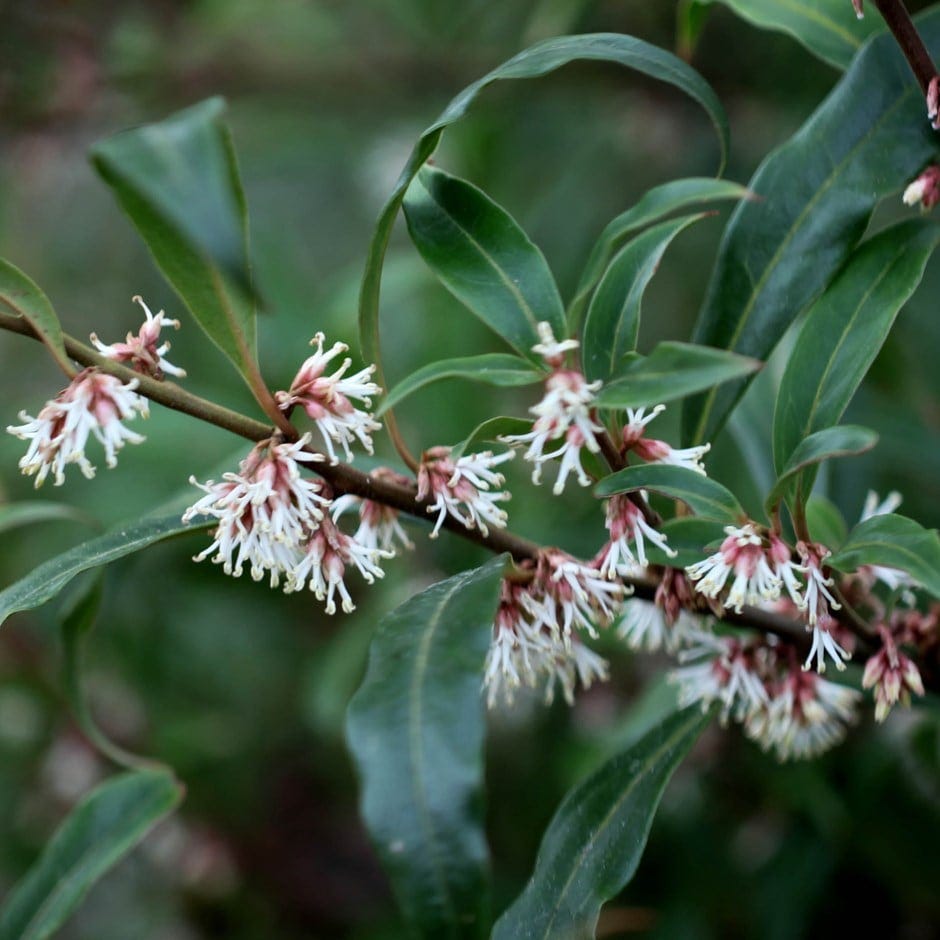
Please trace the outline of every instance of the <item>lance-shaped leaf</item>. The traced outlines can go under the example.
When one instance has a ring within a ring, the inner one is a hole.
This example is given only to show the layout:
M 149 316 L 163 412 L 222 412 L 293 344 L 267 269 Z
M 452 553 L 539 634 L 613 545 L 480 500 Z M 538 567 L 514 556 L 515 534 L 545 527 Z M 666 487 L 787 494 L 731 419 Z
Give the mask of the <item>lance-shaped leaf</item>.
M 752 373 L 761 368 L 762 362 L 722 350 L 685 343 L 668 341 L 658 344 L 647 357 L 631 357 L 620 369 L 615 380 L 600 390 L 595 403 L 600 408 L 637 408 L 672 401 Z
M 778 391 L 774 420 L 774 458 L 779 471 L 788 461 L 807 436 L 838 422 L 886 339 L 900 309 L 920 283 L 927 261 L 940 239 L 940 225 L 911 220 L 888 229 L 862 245 L 810 311 L 791 354 Z
M 520 386 L 537 383 L 545 378 L 545 373 L 535 369 L 529 361 L 510 354 L 485 354 L 476 356 L 441 360 L 420 368 L 397 384 L 384 398 L 375 415 L 379 416 L 387 409 L 395 406 L 406 397 L 434 382 L 449 378 L 460 378 L 503 387 Z
M 746 515 L 734 495 L 719 483 L 702 474 L 686 468 L 662 463 L 650 463 L 629 466 L 602 479 L 594 488 L 595 496 L 604 497 L 644 489 L 652 490 L 670 498 L 684 502 L 697 516 L 729 523 L 740 522 Z
M 837 553 L 826 560 L 829 565 L 839 571 L 851 572 L 864 565 L 872 565 L 899 569 L 906 572 L 935 597 L 940 597 L 940 540 L 936 530 L 924 528 L 914 520 L 895 514 L 885 514 L 872 517 L 854 527 Z
M 848 72 L 801 130 L 765 160 L 748 186 L 762 199 L 738 204 L 725 231 L 710 286 L 693 336 L 697 342 L 732 350 L 764 360 L 793 321 L 818 297 L 861 239 L 876 203 L 886 196 L 898 193 L 935 153 L 936 137 L 923 117 L 923 98 L 892 36 L 875 38 L 856 58 Z M 687 401 L 684 412 L 684 439 L 689 443 L 713 439 L 747 384 L 740 380 Z M 918 19 L 922 34 L 935 53 L 940 47 L 940 10 Z
M 90 793 L 66 818 L 29 872 L 13 890 L 0 911 L 0 940 L 45 940 L 53 935 L 80 904 L 91 887 L 138 843 L 164 817 L 180 804 L 184 790 L 167 771 L 147 770 L 121 775 L 106 782 Z
M 680 232 L 706 215 L 700 213 L 666 221 L 644 232 L 626 244 L 609 264 L 592 298 L 584 324 L 582 340 L 582 366 L 589 381 L 601 380 L 607 382 L 619 376 L 625 356 L 636 349 L 640 325 L 641 307 L 644 294 L 669 245 Z
M 104 565 L 163 540 L 189 532 L 199 531 L 215 524 L 212 520 L 200 523 L 182 524 L 179 512 L 145 517 L 80 544 L 41 564 L 26 576 L 0 592 L 0 625 L 13 613 L 35 608 L 53 598 L 78 574 Z
M 838 0 L 696 0 L 696 5 L 701 7 L 714 2 L 723 3 L 741 17 L 761 28 L 789 33 L 820 59 L 843 71 L 869 36 L 884 28 L 884 24 L 874 9 L 863 19 L 857 18 L 851 4 Z
M 423 167 L 405 195 L 404 210 L 412 242 L 443 285 L 502 338 L 524 356 L 538 358 L 531 348 L 539 342 L 538 322 L 548 321 L 557 340 L 566 336 L 563 306 L 554 280 L 543 255 L 509 214 L 472 184 L 432 167 Z
M 145 241 L 159 267 L 210 338 L 229 357 L 252 387 L 257 379 L 255 310 L 247 253 L 247 211 L 229 131 L 223 121 L 224 101 L 215 97 L 180 112 L 163 121 L 128 130 L 98 144 L 91 152 L 94 164 Z
M 367 673 L 348 710 L 347 736 L 362 782 L 362 813 L 410 928 L 421 937 L 482 937 L 487 924 L 488 862 L 482 815 L 484 713 L 480 685 L 506 559 L 502 557 L 431 587 L 401 605 L 380 622 L 371 649 Z
M 766 500 L 766 506 L 769 513 L 784 498 L 792 485 L 797 484 L 804 498 L 812 484 L 813 475 L 803 472 L 824 461 L 838 457 L 855 456 L 869 451 L 877 444 L 878 436 L 873 430 L 855 425 L 843 425 L 824 429 L 810 434 L 793 451 Z
M 369 248 L 360 292 L 359 321 L 363 358 L 381 365 L 378 328 L 381 274 L 391 232 L 406 192 L 413 179 L 437 147 L 445 130 L 464 116 L 481 91 L 496 81 L 535 78 L 546 75 L 573 61 L 603 61 L 622 65 L 679 88 L 703 107 L 712 122 L 720 140 L 723 167 L 728 144 L 727 120 L 720 102 L 712 89 L 696 71 L 673 55 L 634 37 L 608 33 L 558 37 L 541 42 L 523 51 L 464 89 L 447 106 L 441 114 L 420 136 L 377 222 Z
M 590 254 L 569 307 L 569 322 L 576 323 L 592 292 L 607 268 L 614 253 L 623 243 L 627 236 L 644 227 L 661 220 L 671 213 L 694 206 L 718 201 L 750 198 L 754 195 L 740 184 L 725 180 L 710 178 L 688 178 L 671 181 L 650 189 L 633 206 L 616 217 L 605 227 Z
M 638 867 L 660 799 L 672 775 L 711 718 L 695 706 L 672 715 L 569 792 L 558 809 L 543 838 L 533 875 L 522 894 L 497 921 L 492 940 L 589 940 L 594 937 L 601 905 L 625 887 Z

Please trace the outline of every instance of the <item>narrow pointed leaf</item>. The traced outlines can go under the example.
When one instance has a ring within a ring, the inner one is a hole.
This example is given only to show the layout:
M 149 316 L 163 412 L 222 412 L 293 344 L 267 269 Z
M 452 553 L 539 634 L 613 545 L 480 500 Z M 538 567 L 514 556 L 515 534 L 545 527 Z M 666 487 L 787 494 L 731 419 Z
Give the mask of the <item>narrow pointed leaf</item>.
M 231 139 L 223 118 L 225 105 L 221 98 L 213 98 L 177 113 L 163 121 L 126 131 L 97 144 L 92 153 L 93 163 L 143 238 L 160 268 L 202 328 L 250 382 L 257 372 L 255 307 L 247 251 L 247 212 Z
M 757 371 L 763 365 L 759 361 L 722 350 L 685 343 L 667 341 L 657 345 L 649 356 L 632 358 L 624 364 L 613 381 L 598 392 L 596 403 L 598 408 L 636 408 L 673 401 Z
M 876 10 L 871 9 L 863 19 L 857 19 L 851 4 L 838 0 L 696 0 L 698 6 L 713 2 L 721 2 L 741 17 L 761 28 L 788 33 L 820 59 L 843 71 L 869 36 L 885 27 Z
M 548 321 L 556 338 L 565 337 L 566 329 L 561 299 L 544 256 L 509 214 L 474 185 L 431 167 L 423 167 L 405 195 L 404 210 L 412 242 L 443 285 L 469 309 L 523 356 L 539 359 L 531 350 L 539 341 L 537 323 Z
M 590 381 L 600 380 L 607 382 L 619 376 L 625 356 L 636 349 L 640 325 L 641 307 L 644 294 L 668 247 L 679 233 L 706 215 L 696 214 L 669 220 L 651 228 L 626 244 L 608 266 L 594 294 L 585 319 L 582 341 L 582 362 L 585 374 Z
M 684 178 L 659 185 L 646 192 L 636 204 L 613 219 L 603 230 L 588 259 L 569 307 L 569 321 L 574 324 L 580 319 L 581 313 L 595 287 L 607 268 L 613 255 L 629 235 L 646 226 L 661 220 L 671 213 L 694 206 L 720 201 L 752 198 L 753 194 L 738 183 L 716 178 Z
M 348 708 L 347 735 L 362 783 L 362 813 L 411 931 L 425 938 L 482 938 L 487 925 L 488 862 L 482 815 L 484 715 L 481 682 L 506 556 L 432 586 L 382 619 L 372 644 L 367 675 Z
M 705 110 L 715 128 L 720 142 L 723 168 L 728 146 L 728 128 L 725 113 L 715 93 L 696 71 L 673 55 L 634 37 L 608 33 L 551 38 L 524 50 L 464 89 L 447 105 L 441 114 L 420 136 L 377 222 L 369 248 L 360 292 L 359 315 L 360 336 L 364 359 L 381 365 L 378 326 L 381 274 L 391 232 L 406 192 L 412 180 L 436 149 L 445 130 L 463 117 L 481 92 L 495 81 L 535 78 L 546 75 L 573 61 L 601 61 L 619 64 L 674 86 L 687 94 Z
M 810 311 L 792 351 L 779 387 L 774 418 L 774 457 L 778 469 L 789 462 L 794 451 L 808 435 L 838 422 L 886 339 L 900 309 L 918 286 L 929 258 L 940 239 L 940 225 L 911 220 L 888 229 L 862 245 Z
M 456 459 L 466 453 L 475 452 L 480 444 L 489 444 L 500 441 L 505 436 L 526 434 L 531 431 L 533 422 L 528 419 L 505 416 L 497 416 L 483 422 L 463 441 L 452 448 L 452 457 Z
M 739 203 L 727 226 L 707 295 L 694 334 L 694 341 L 765 360 L 791 324 L 822 292 L 863 236 L 873 209 L 881 199 L 897 194 L 935 153 L 936 136 L 924 119 L 923 97 L 892 37 L 885 35 L 876 38 L 861 51 L 839 84 L 795 136 L 766 159 L 749 184 L 761 201 Z M 713 439 L 747 385 L 740 380 L 688 401 L 684 410 L 684 439 L 690 443 Z M 923 36 L 935 55 L 940 49 L 940 9 L 917 19 Z
M 0 309 L 4 308 L 29 323 L 35 333 L 56 359 L 67 370 L 72 366 L 65 349 L 63 334 L 59 320 L 49 300 L 42 290 L 25 274 L 7 261 L 0 259 Z
M 711 719 L 695 706 L 672 715 L 569 792 L 558 809 L 543 838 L 533 875 L 525 890 L 496 923 L 492 940 L 592 940 L 595 929 L 602 904 L 617 894 L 631 879 L 639 864 L 659 801 L 672 775 Z
M 839 550 L 826 561 L 834 569 L 849 573 L 864 565 L 874 565 L 899 569 L 906 572 L 935 597 L 940 597 L 940 539 L 936 530 L 924 528 L 914 520 L 895 514 L 883 514 L 867 519 L 853 528 Z
M 43 851 L 38 861 L 11 893 L 0 911 L 0 940 L 45 940 L 53 935 L 80 904 L 91 887 L 138 843 L 164 817 L 180 804 L 184 791 L 169 772 L 148 770 L 121 775 L 106 782 L 90 793 L 67 817 Z
M 595 496 L 604 497 L 643 489 L 647 489 L 684 502 L 697 516 L 729 523 L 738 522 L 745 517 L 744 511 L 732 493 L 719 483 L 702 474 L 686 468 L 660 463 L 650 463 L 630 466 L 602 479 L 594 488 Z
M 862 454 L 870 450 L 877 444 L 878 434 L 872 430 L 856 425 L 846 425 L 824 429 L 810 434 L 795 448 L 766 500 L 768 511 L 778 504 L 803 471 L 829 459 Z M 800 483 L 800 489 L 804 496 L 812 482 L 812 478 Z

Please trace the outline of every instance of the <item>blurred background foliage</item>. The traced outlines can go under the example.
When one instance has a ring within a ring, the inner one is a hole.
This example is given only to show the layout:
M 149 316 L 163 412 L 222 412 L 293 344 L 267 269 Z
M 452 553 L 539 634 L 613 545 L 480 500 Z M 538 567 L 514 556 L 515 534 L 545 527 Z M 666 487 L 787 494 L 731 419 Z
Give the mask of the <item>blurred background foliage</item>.
M 170 359 L 188 369 L 191 389 L 253 414 L 243 383 L 187 317 L 85 157 L 91 143 L 123 127 L 156 119 L 211 94 L 226 95 L 250 207 L 254 263 L 267 310 L 261 321 L 262 366 L 273 387 L 286 387 L 316 330 L 354 343 L 358 280 L 372 224 L 416 136 L 457 90 L 534 40 L 566 32 L 621 31 L 674 47 L 673 0 L 7 0 L 0 5 L 0 254 L 30 274 L 50 296 L 70 333 L 112 341 L 138 325 L 133 293 L 185 320 Z M 342 739 L 343 710 L 362 673 L 368 641 L 378 617 L 428 582 L 481 560 L 475 549 L 447 536 L 390 565 L 385 583 L 359 595 L 356 614 L 330 620 L 311 596 L 285 596 L 189 562 L 201 540 L 190 536 L 132 557 L 107 571 L 104 606 L 88 645 L 85 683 L 97 719 L 122 745 L 166 760 L 187 784 L 185 807 L 98 887 L 62 935 L 77 940 L 174 940 L 401 936 L 388 888 L 356 815 L 356 785 Z M 940 936 L 940 740 L 935 715 L 925 709 L 893 716 L 885 728 L 864 727 L 822 762 L 781 768 L 734 733 L 709 733 L 668 790 L 637 878 L 601 917 L 602 936 L 791 938 L 851 930 L 913 938 Z M 545 252 L 564 294 L 569 296 L 594 236 L 648 187 L 676 176 L 713 174 L 718 155 L 706 120 L 677 93 L 612 67 L 578 66 L 544 80 L 494 88 L 446 138 L 436 162 L 476 182 L 511 211 Z M 608 644 L 613 682 L 582 696 L 574 709 L 526 702 L 492 720 L 488 808 L 498 910 L 518 892 L 532 866 L 540 835 L 565 789 L 669 707 L 671 692 L 658 679 L 666 660 L 630 656 Z M 81 793 L 112 770 L 79 734 L 64 703 L 55 604 L 10 622 L 0 641 L 0 897 L 29 865 L 57 821 Z M 847 420 L 870 424 L 883 436 L 874 455 L 837 463 L 820 483 L 850 521 L 857 517 L 868 484 L 905 493 L 905 510 L 928 525 L 940 523 L 939 272 L 935 264 L 889 342 Z M 745 182 L 766 153 L 796 130 L 839 76 L 785 36 L 760 33 L 716 7 L 692 58 L 729 110 L 733 139 L 729 177 Z M 144 446 L 126 449 L 117 469 L 40 494 L 73 503 L 104 524 L 143 514 L 248 448 L 224 433 L 155 407 Z M 391 381 L 436 358 L 497 349 L 496 342 L 432 280 L 399 228 L 384 279 L 383 336 Z M 648 293 L 641 349 L 690 334 L 727 209 L 679 238 Z M 532 390 L 498 390 L 451 382 L 415 396 L 400 411 L 412 449 L 456 441 L 492 413 L 525 413 Z M 766 465 L 774 370 L 769 368 L 714 453 L 713 472 L 757 508 Z M 545 503 L 546 491 L 526 495 L 526 473 L 515 467 L 512 526 L 529 536 L 592 555 L 603 535 L 598 507 L 582 492 Z M 0 336 L 6 424 L 55 394 L 61 379 L 38 345 Z M 37 562 L 89 535 L 89 525 L 68 520 L 8 532 L 0 545 L 0 582 L 7 585 Z M 0 443 L 0 497 L 9 502 L 36 497 L 15 469 L 22 444 L 5 435 Z

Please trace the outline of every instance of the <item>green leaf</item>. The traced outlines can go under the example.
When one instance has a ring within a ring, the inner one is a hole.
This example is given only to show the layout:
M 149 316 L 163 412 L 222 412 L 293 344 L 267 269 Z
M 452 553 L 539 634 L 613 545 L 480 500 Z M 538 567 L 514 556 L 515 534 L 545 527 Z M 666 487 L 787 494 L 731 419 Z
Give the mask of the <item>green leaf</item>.
M 786 495 L 791 485 L 798 482 L 798 490 L 804 498 L 812 479 L 799 481 L 795 479 L 807 468 L 836 457 L 855 456 L 869 451 L 877 444 L 878 434 L 870 429 L 854 425 L 843 425 L 824 429 L 810 434 L 794 450 L 779 476 L 766 500 L 767 512 L 771 512 Z
M 873 565 L 899 569 L 906 572 L 935 597 L 940 597 L 940 540 L 936 530 L 924 528 L 914 520 L 895 514 L 882 514 L 868 519 L 855 526 L 839 550 L 826 561 L 834 569 L 849 573 L 864 565 Z
M 463 441 L 452 448 L 452 458 L 456 459 L 468 452 L 473 453 L 479 444 L 497 442 L 504 436 L 527 434 L 532 428 L 532 421 L 528 419 L 505 416 L 497 416 L 483 422 Z
M 0 914 L 0 940 L 45 940 L 56 932 L 79 905 L 93 885 L 122 858 L 164 817 L 180 804 L 184 790 L 167 771 L 148 770 L 118 776 L 95 788 L 65 819 L 35 864 L 9 895 Z
M 361 811 L 411 929 L 422 937 L 482 937 L 487 924 L 488 866 L 482 811 L 484 713 L 480 688 L 506 557 L 502 556 L 427 589 L 381 619 L 373 642 L 366 676 L 348 711 L 347 735 L 363 787 Z
M 531 350 L 539 341 L 537 323 L 547 320 L 557 340 L 567 336 L 562 301 L 543 255 L 508 213 L 472 184 L 432 167 L 423 167 L 412 183 L 404 199 L 404 212 L 413 243 L 443 285 L 486 324 L 525 357 L 539 359 Z
M 937 137 L 923 118 L 923 97 L 891 35 L 874 38 L 858 55 L 846 75 L 798 133 L 766 159 L 748 185 L 762 200 L 738 204 L 726 228 L 710 285 L 694 334 L 694 341 L 765 360 L 791 323 L 819 296 L 862 238 L 875 205 L 883 198 L 898 193 L 935 153 Z M 713 439 L 748 383 L 743 379 L 685 403 L 683 439 L 691 443 Z M 918 19 L 923 36 L 935 53 L 940 47 L 940 10 Z
M 604 61 L 620 64 L 677 87 L 702 106 L 713 123 L 720 141 L 723 167 L 728 147 L 727 120 L 720 102 L 714 92 L 696 71 L 673 55 L 634 37 L 608 33 L 558 37 L 541 42 L 523 51 L 464 89 L 449 103 L 441 114 L 420 136 L 387 202 L 380 213 L 369 247 L 360 291 L 359 318 L 361 345 L 364 359 L 381 365 L 379 338 L 379 306 L 382 268 L 393 226 L 406 192 L 415 176 L 435 151 L 446 129 L 464 116 L 481 91 L 496 81 L 534 78 L 546 75 L 573 61 Z
M 533 368 L 530 362 L 510 354 L 485 354 L 476 356 L 443 360 L 422 367 L 400 382 L 387 394 L 376 412 L 377 417 L 416 391 L 434 382 L 449 378 L 461 378 L 501 387 L 521 386 L 536 383 L 545 379 L 545 374 Z
M 888 229 L 862 245 L 810 311 L 796 341 L 780 384 L 774 416 L 774 458 L 779 471 L 808 435 L 838 422 L 886 339 L 900 309 L 919 284 L 927 262 L 940 238 L 940 225 L 911 220 Z
M 593 296 L 584 324 L 582 342 L 582 362 L 585 374 L 590 381 L 600 380 L 608 382 L 620 374 L 625 356 L 636 349 L 640 325 L 641 306 L 644 294 L 669 245 L 678 234 L 693 223 L 705 217 L 704 212 L 666 221 L 642 233 L 623 247 L 607 268 Z
M 49 521 L 70 521 L 79 522 L 90 526 L 97 527 L 95 520 L 80 509 L 66 504 L 49 501 L 36 500 L 13 503 L 0 506 L 0 533 L 9 531 L 16 528 Z
M 213 98 L 175 114 L 165 120 L 123 132 L 94 146 L 92 153 L 94 166 L 113 192 L 153 254 L 156 263 L 209 337 L 228 356 L 253 388 L 257 377 L 255 308 L 247 252 L 247 211 L 231 139 L 223 118 L 224 100 Z
M 808 499 L 805 509 L 806 520 L 811 539 L 821 543 L 833 550 L 842 545 L 846 538 L 848 530 L 844 519 L 838 508 L 827 498 L 817 495 L 813 495 Z
M 48 298 L 43 292 L 27 275 L 5 260 L 0 259 L 0 305 L 7 307 L 12 313 L 26 321 L 32 328 L 35 334 L 49 350 L 58 363 L 69 373 L 73 367 L 65 349 L 63 334 L 59 320 Z
M 697 516 L 729 523 L 740 522 L 746 515 L 733 494 L 723 486 L 705 475 L 686 468 L 660 463 L 650 463 L 629 466 L 602 479 L 594 488 L 594 494 L 601 498 L 642 489 L 648 489 L 673 499 L 682 500 Z
M 710 4 L 705 0 L 679 0 L 676 15 L 676 46 L 678 55 L 685 60 L 690 61 L 695 52 L 700 37 L 710 12 Z
M 0 626 L 13 613 L 35 608 L 53 598 L 78 574 L 104 565 L 163 540 L 190 532 L 199 531 L 214 526 L 214 520 L 198 523 L 182 524 L 179 511 L 168 515 L 154 515 L 127 524 L 76 546 L 41 564 L 26 576 L 0 592 Z
M 845 69 L 868 37 L 885 27 L 883 22 L 873 9 L 861 20 L 856 17 L 851 4 L 840 0 L 697 0 L 698 6 L 713 2 L 722 2 L 741 17 L 761 28 L 785 32 L 793 36 L 818 58 L 841 70 Z
M 574 296 L 569 306 L 569 322 L 576 323 L 593 290 L 609 265 L 612 256 L 628 235 L 652 223 L 659 221 L 671 213 L 694 206 L 717 201 L 753 198 L 753 194 L 740 184 L 725 180 L 710 178 L 687 178 L 672 181 L 655 187 L 646 192 L 636 204 L 616 217 L 604 228 L 587 261 Z
M 628 883 L 638 867 L 660 798 L 671 776 L 711 719 L 696 706 L 671 716 L 568 793 L 558 809 L 541 843 L 533 876 L 521 895 L 497 921 L 492 940 L 588 940 L 593 937 L 601 906 Z
M 651 543 L 646 545 L 646 553 L 649 563 L 678 568 L 684 568 L 700 561 L 710 553 L 707 549 L 712 543 L 720 542 L 725 538 L 724 523 L 699 517 L 678 517 L 664 522 L 661 527 L 662 533 L 666 536 L 669 546 L 677 554 L 671 557 Z
M 634 358 L 618 371 L 617 378 L 598 393 L 595 404 L 600 408 L 637 408 L 676 400 L 759 370 L 762 366 L 762 362 L 722 350 L 691 344 L 667 341 L 657 345 L 649 356 Z

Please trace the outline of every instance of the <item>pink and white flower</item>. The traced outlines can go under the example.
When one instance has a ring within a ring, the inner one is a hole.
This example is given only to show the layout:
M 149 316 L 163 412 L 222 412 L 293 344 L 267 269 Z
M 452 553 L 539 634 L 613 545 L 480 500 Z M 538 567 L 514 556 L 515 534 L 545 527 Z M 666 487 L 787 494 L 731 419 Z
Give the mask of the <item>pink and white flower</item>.
M 681 647 L 699 640 L 704 629 L 700 618 L 684 610 L 680 611 L 675 619 L 670 620 L 664 609 L 655 603 L 632 597 L 625 605 L 623 615 L 615 631 L 634 650 L 644 650 L 651 653 L 663 649 L 673 654 Z
M 425 511 L 439 514 L 430 538 L 436 538 L 446 516 L 450 515 L 468 529 L 477 529 L 486 537 L 490 527 L 504 528 L 508 518 L 507 513 L 498 504 L 511 498 L 511 493 L 497 489 L 505 483 L 504 475 L 492 469 L 513 458 L 514 454 L 511 450 L 497 456 L 488 451 L 463 456 L 453 461 L 450 447 L 436 446 L 424 452 L 418 471 L 418 500 L 431 500 Z
M 895 640 L 888 629 L 881 625 L 878 630 L 882 640 L 882 648 L 866 662 L 861 686 L 866 689 L 874 688 L 876 706 L 875 715 L 876 721 L 883 722 L 894 705 L 900 700 L 905 707 L 909 707 L 911 694 L 923 696 L 925 692 L 921 675 L 915 663 L 908 657 L 899 651 Z
M 334 442 L 342 446 L 347 460 L 352 460 L 351 444 L 357 440 L 369 454 L 373 452 L 371 433 L 382 428 L 369 413 L 354 406 L 352 400 L 360 401 L 367 409 L 371 408 L 371 396 L 380 393 L 382 389 L 369 379 L 376 369 L 371 365 L 350 376 L 344 376 L 353 360 L 345 358 L 339 368 L 331 375 L 324 374 L 329 363 L 349 348 L 346 344 L 337 342 L 326 352 L 323 348 L 325 337 L 323 333 L 317 333 L 311 342 L 318 350 L 304 362 L 294 379 L 288 391 L 278 391 L 275 395 L 278 406 L 286 413 L 299 404 L 317 425 L 331 461 L 335 464 L 338 460 L 333 446 Z
M 51 472 L 56 486 L 63 485 L 65 466 L 76 463 L 85 477 L 94 477 L 95 469 L 84 453 L 90 435 L 104 447 L 107 467 L 112 468 L 117 464 L 116 454 L 127 443 L 139 444 L 145 437 L 127 429 L 122 423 L 137 416 L 148 417 L 148 401 L 136 393 L 137 379 L 125 384 L 115 377 L 89 367 L 77 374 L 68 387 L 43 407 L 35 418 L 22 411 L 18 414 L 23 425 L 6 427 L 7 432 L 29 443 L 27 451 L 18 463 L 23 475 L 36 475 L 35 486 L 40 487 Z
M 811 647 L 803 666 L 804 670 L 809 669 L 815 656 L 815 669 L 820 674 L 826 671 L 826 657 L 831 658 L 839 671 L 845 670 L 845 662 L 851 659 L 851 653 L 841 645 L 836 636 L 839 631 L 839 623 L 827 613 L 819 617 L 816 624 L 812 628 L 813 634 Z
M 663 463 L 680 467 L 705 475 L 706 471 L 702 461 L 710 449 L 710 444 L 680 449 L 673 448 L 666 442 L 646 437 L 646 426 L 666 409 L 664 404 L 656 405 L 647 415 L 645 408 L 627 409 L 628 423 L 623 427 L 622 438 L 625 451 L 633 452 L 644 461 L 654 463 Z
M 797 545 L 797 550 L 803 563 L 802 570 L 806 579 L 805 593 L 802 606 L 805 607 L 807 620 L 810 626 L 815 628 L 818 622 L 829 613 L 830 608 L 837 610 L 842 608 L 829 589 L 834 586 L 834 579 L 825 576 L 822 569 L 826 558 L 831 555 L 831 551 L 819 543 L 799 541 Z
M 675 557 L 676 552 L 669 547 L 666 536 L 648 523 L 645 519 L 640 508 L 626 495 L 617 495 L 607 500 L 605 508 L 606 516 L 605 526 L 611 535 L 600 557 L 600 573 L 609 578 L 634 576 L 637 566 L 644 570 L 648 565 L 645 546 L 647 540 L 670 557 Z
M 414 546 L 400 520 L 399 511 L 383 503 L 347 494 L 333 500 L 331 510 L 334 521 L 338 520 L 344 513 L 354 508 L 358 511 L 359 525 L 353 537 L 355 541 L 366 547 L 396 553 L 396 545 L 401 548 L 411 550 Z M 402 484 L 410 484 L 409 479 L 388 468 L 380 467 L 370 473 L 371 477 L 389 480 Z
M 167 374 L 182 377 L 186 376 L 186 371 L 169 363 L 165 356 L 171 347 L 169 340 L 159 345 L 161 331 L 164 326 L 170 326 L 176 329 L 180 329 L 180 321 L 168 318 L 163 310 L 154 316 L 140 295 L 135 295 L 132 300 L 140 305 L 145 313 L 146 319 L 136 335 L 128 331 L 125 342 L 107 345 L 102 343 L 94 332 L 90 336 L 91 341 L 102 356 L 127 365 L 134 370 L 160 380 Z

